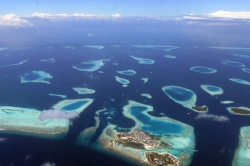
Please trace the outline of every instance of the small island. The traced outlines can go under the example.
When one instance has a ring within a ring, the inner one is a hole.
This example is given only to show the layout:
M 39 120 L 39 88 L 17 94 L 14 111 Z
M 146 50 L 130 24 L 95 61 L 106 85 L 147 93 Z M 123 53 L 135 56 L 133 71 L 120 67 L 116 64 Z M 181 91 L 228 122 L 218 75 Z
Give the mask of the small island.
M 167 165 L 172 166 L 180 166 L 180 163 L 179 159 L 170 154 L 166 153 L 162 153 L 150 152 L 145 152 L 145 155 L 147 159 L 152 165 L 159 166 L 163 166 Z
M 207 112 L 208 110 L 209 109 L 205 106 L 200 107 L 196 106 L 193 106 L 192 109 L 193 109 L 200 112 Z
M 245 116 L 250 115 L 250 109 L 246 107 L 227 107 L 227 109 L 231 114 L 236 115 L 241 115 Z
M 231 111 L 236 114 L 250 114 L 250 110 L 243 109 L 239 108 L 231 108 Z
M 117 132 L 116 135 L 115 139 L 118 141 L 123 142 L 130 142 L 139 144 L 143 144 L 145 148 L 152 147 L 156 147 L 160 145 L 160 142 L 156 140 L 151 136 L 145 132 L 138 130 L 134 130 L 130 132 Z

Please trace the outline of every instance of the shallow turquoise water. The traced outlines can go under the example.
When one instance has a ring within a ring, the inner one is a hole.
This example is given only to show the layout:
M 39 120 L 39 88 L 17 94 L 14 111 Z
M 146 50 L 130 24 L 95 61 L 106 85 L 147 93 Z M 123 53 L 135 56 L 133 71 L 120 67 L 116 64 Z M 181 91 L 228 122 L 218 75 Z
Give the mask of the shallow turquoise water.
M 161 135 L 173 133 L 177 134 L 182 132 L 183 128 L 183 127 L 177 124 L 169 122 L 158 120 L 151 119 L 150 116 L 147 115 L 143 113 L 147 108 L 147 107 L 140 106 L 130 107 L 130 114 L 132 115 L 143 124 L 145 124 L 140 128 L 144 131 L 155 134 L 156 135 Z
M 216 87 L 208 86 L 207 89 L 211 91 L 219 91 L 220 89 Z
M 61 108 L 61 110 L 67 111 L 71 111 L 79 108 L 87 103 L 89 101 L 79 101 L 68 105 Z
M 191 99 L 194 94 L 190 91 L 187 90 L 183 88 L 172 87 L 168 89 L 165 89 L 164 91 L 167 95 L 168 93 L 168 95 L 176 100 L 181 101 L 186 101 Z

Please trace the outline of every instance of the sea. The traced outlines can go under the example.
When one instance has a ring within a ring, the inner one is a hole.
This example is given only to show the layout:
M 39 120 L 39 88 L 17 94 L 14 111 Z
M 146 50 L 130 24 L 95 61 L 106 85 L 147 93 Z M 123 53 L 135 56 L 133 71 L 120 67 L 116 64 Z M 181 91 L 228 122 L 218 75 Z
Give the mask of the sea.
M 250 86 L 232 81 L 229 78 L 236 78 L 250 81 L 250 74 L 243 71 L 241 67 L 226 65 L 222 61 L 232 61 L 243 63 L 246 68 L 250 68 L 250 58 L 237 56 L 233 54 L 250 55 L 249 37 L 247 39 L 247 24 L 234 22 L 212 25 L 205 22 L 190 23 L 186 21 L 164 20 L 136 18 L 126 18 L 122 19 L 94 19 L 49 21 L 41 19 L 30 19 L 36 27 L 6 28 L 0 30 L 0 105 L 17 107 L 32 108 L 42 111 L 49 109 L 63 98 L 48 95 L 55 94 L 67 95 L 66 99 L 76 99 L 89 98 L 94 99 L 93 103 L 84 110 L 77 119 L 72 120 L 68 133 L 62 140 L 55 140 L 28 136 L 24 134 L 2 133 L 0 130 L 0 138 L 4 138 L 0 143 L 0 166 L 38 166 L 44 164 L 63 166 L 102 165 L 116 166 L 121 165 L 132 165 L 124 159 L 118 158 L 93 149 L 90 145 L 84 146 L 75 145 L 75 141 L 82 130 L 95 125 L 96 111 L 103 109 L 114 112 L 111 114 L 100 113 L 100 124 L 90 143 L 94 145 L 103 130 L 109 123 L 124 128 L 130 128 L 136 125 L 134 121 L 125 117 L 122 112 L 125 105 L 131 100 L 151 106 L 155 109 L 148 114 L 155 117 L 167 117 L 194 127 L 195 143 L 195 151 L 192 158 L 191 166 L 227 166 L 232 164 L 233 158 L 239 142 L 239 133 L 241 127 L 250 125 L 249 116 L 233 115 L 225 108 L 242 106 L 250 107 L 249 101 L 250 95 Z M 179 104 L 168 97 L 161 88 L 165 86 L 178 86 L 192 90 L 197 96 L 196 105 L 201 106 L 205 105 L 209 108 L 207 114 L 226 117 L 228 121 L 220 121 L 210 118 L 197 119 L 198 113 Z M 21 83 L 21 76 L 32 71 L 44 71 L 54 77 L 47 80 L 50 84 L 35 82 Z M 98 69 L 94 71 L 81 71 L 72 67 L 81 63 L 95 60 L 108 60 Z M 224 94 L 211 96 L 199 86 L 203 84 L 216 86 L 223 89 Z M 195 66 L 204 66 L 218 71 L 210 74 L 194 72 L 189 69 Z M 72 89 L 75 87 L 82 87 L 96 90 L 94 94 L 79 94 Z M 154 64 L 142 64 L 130 56 L 154 60 Z M 129 80 L 127 87 L 123 87 L 121 83 L 115 80 L 116 76 Z M 137 72 L 133 75 L 123 75 L 116 72 L 129 69 Z M 235 102 L 230 104 L 223 104 L 219 102 L 229 100 Z M 142 93 L 150 94 L 152 98 L 141 97 Z M 140 78 L 149 78 L 146 83 Z M 166 55 L 176 57 L 172 58 L 165 57 Z M 23 64 L 18 63 L 29 59 Z M 48 59 L 54 59 L 53 63 Z

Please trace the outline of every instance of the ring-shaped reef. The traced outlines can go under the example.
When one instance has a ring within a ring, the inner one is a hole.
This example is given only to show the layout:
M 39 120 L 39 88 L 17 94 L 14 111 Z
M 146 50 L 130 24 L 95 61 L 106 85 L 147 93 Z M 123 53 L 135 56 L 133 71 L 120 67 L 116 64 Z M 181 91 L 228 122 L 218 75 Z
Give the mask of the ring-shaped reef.
M 197 98 L 196 94 L 192 91 L 193 90 L 188 89 L 178 86 L 164 86 L 166 87 L 162 87 L 163 92 L 171 99 L 177 103 L 182 105 L 183 106 L 192 110 L 199 113 L 204 113 L 208 112 L 208 108 L 205 106 L 199 107 L 195 105 Z
M 87 98 L 83 98 L 85 99 L 68 99 L 60 101 L 51 107 L 54 109 L 63 110 L 61 111 L 70 112 L 75 111 L 79 113 L 79 114 L 93 102 L 93 99 Z
M 129 80 L 122 78 L 121 78 L 117 76 L 115 76 L 116 81 L 124 85 L 123 86 L 123 87 L 127 87 L 129 85 L 126 85 L 130 83 L 130 81 Z
M 132 75 L 136 74 L 136 71 L 132 70 L 128 69 L 130 70 L 117 71 L 117 73 L 125 75 Z
M 226 108 L 229 112 L 230 113 L 233 115 L 237 115 L 248 116 L 250 115 L 250 108 L 246 107 L 228 107 Z
M 231 81 L 242 84 L 249 85 L 250 85 L 250 82 L 242 79 L 232 78 L 230 78 Z
M 220 49 L 233 50 L 250 50 L 250 48 L 236 47 L 210 47 L 208 48 Z
M 25 75 L 20 76 L 21 80 L 21 83 L 26 83 L 30 82 L 37 83 L 45 83 L 50 84 L 49 80 L 53 78 L 50 74 L 45 72 L 46 71 L 33 71 L 29 72 L 24 74 Z
M 28 61 L 30 59 L 27 59 L 18 63 L 13 64 L 5 65 L 0 66 L 1 67 L 7 67 L 12 66 L 21 65 Z
M 154 60 L 145 58 L 141 58 L 133 56 L 129 56 L 131 57 L 138 61 L 139 64 L 153 64 L 154 62 Z
M 164 49 L 164 51 L 172 51 L 170 50 L 175 49 L 179 48 L 179 46 L 175 46 L 163 45 L 132 45 L 135 47 L 140 48 L 144 48 L 159 49 Z
M 105 60 L 99 60 L 93 61 L 83 62 L 79 65 L 73 66 L 73 68 L 81 71 L 85 71 L 90 72 L 95 71 L 102 67 L 103 65 L 104 67 L 104 65 L 103 61 L 109 61 L 109 59 L 105 59 Z
M 206 74 L 211 74 L 217 72 L 217 70 L 215 69 L 210 68 L 201 66 L 193 66 L 195 67 L 191 67 L 190 70 L 196 72 Z
M 201 88 L 208 93 L 213 96 L 214 95 L 220 95 L 224 93 L 223 89 L 219 87 L 210 85 L 200 85 Z
M 250 69 L 248 68 L 242 68 L 243 71 L 247 73 L 250 73 Z
M 223 64 L 236 67 L 244 67 L 246 66 L 242 63 L 234 61 L 224 60 L 226 61 L 222 61 Z
M 246 55 L 238 54 L 233 54 L 234 56 L 242 58 L 249 58 L 250 56 Z
M 147 112 L 153 111 L 153 106 L 147 105 L 130 100 L 129 100 L 127 105 L 123 106 L 123 113 L 125 117 L 131 119 L 135 122 L 135 126 L 131 128 L 129 132 L 121 132 L 116 130 L 117 126 L 110 124 L 105 128 L 95 144 L 91 146 L 97 150 L 105 152 L 118 157 L 134 164 L 149 165 L 167 165 L 186 166 L 190 164 L 194 152 L 195 142 L 194 132 L 192 127 L 181 122 L 171 119 L 167 117 L 154 117 Z M 159 158 L 156 162 L 155 158 Z
M 239 142 L 238 147 L 235 152 L 232 164 L 232 166 L 249 166 L 250 160 L 249 155 L 250 157 L 250 126 L 245 126 L 240 128 L 239 138 Z
M 76 87 L 72 89 L 74 90 L 79 94 L 91 94 L 95 93 L 95 90 L 93 89 L 83 88 L 79 88 Z

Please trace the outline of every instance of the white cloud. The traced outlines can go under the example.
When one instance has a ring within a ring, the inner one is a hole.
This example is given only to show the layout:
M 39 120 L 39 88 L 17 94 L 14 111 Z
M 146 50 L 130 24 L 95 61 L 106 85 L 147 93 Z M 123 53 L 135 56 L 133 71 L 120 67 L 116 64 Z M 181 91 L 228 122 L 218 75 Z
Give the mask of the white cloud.
M 53 21 L 69 18 L 77 18 L 75 19 L 84 18 L 107 18 L 107 16 L 103 15 L 87 14 L 82 13 L 68 14 L 57 14 L 41 13 L 35 13 L 30 16 L 31 17 L 40 18 L 44 19 L 55 20 Z
M 25 161 L 31 160 L 33 156 L 34 155 L 26 155 L 25 157 Z
M 214 12 L 208 15 L 208 16 L 217 17 L 223 18 L 238 19 L 250 19 L 250 12 L 246 12 L 240 11 L 235 12 L 227 11 L 220 10 L 215 12 Z
M 87 34 L 88 37 L 91 37 L 94 36 L 90 33 Z
M 79 114 L 75 111 L 70 112 L 66 112 L 59 110 L 50 109 L 48 110 L 43 110 L 40 115 L 39 118 L 42 122 L 45 119 L 55 119 L 53 118 L 62 119 L 74 119 L 79 117 Z
M 6 15 L 0 16 L 0 26 L 13 27 L 21 27 L 32 26 L 34 25 L 30 23 L 26 20 L 21 18 L 14 14 L 8 14 Z
M 46 162 L 41 165 L 42 166 L 55 166 L 57 165 L 53 162 Z
M 121 15 L 119 14 L 114 14 L 110 16 L 117 18 L 121 18 Z
M 7 141 L 7 138 L 1 138 L 0 136 L 0 142 L 4 142 Z
M 204 20 L 207 18 L 200 16 L 188 15 L 190 16 L 183 16 L 183 19 L 196 20 Z
M 220 122 L 228 122 L 229 123 L 230 122 L 229 118 L 225 116 L 221 116 L 210 114 L 200 114 L 195 117 L 196 120 L 203 119 L 215 121 Z

